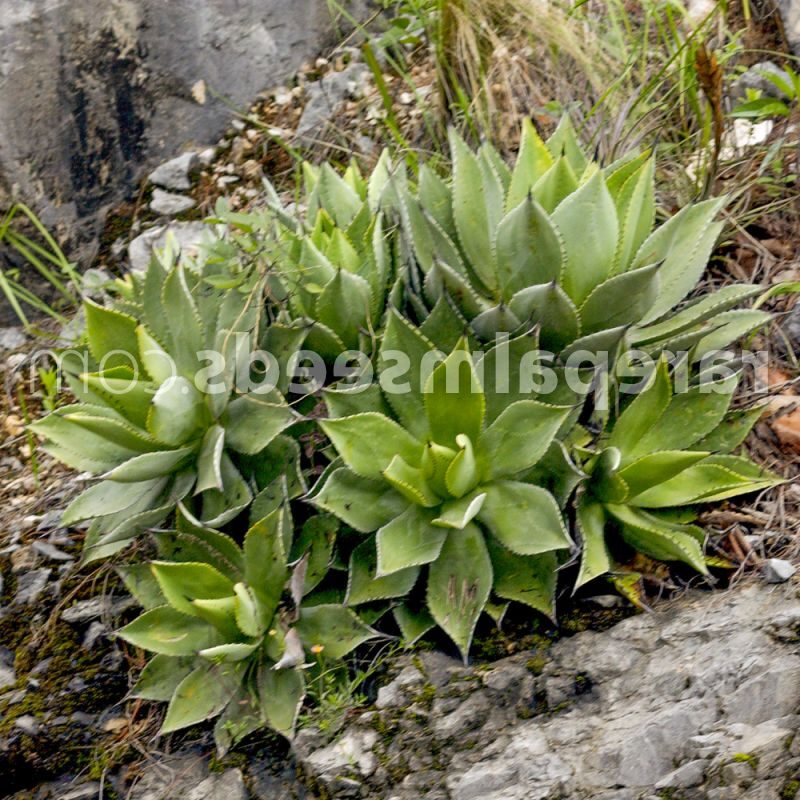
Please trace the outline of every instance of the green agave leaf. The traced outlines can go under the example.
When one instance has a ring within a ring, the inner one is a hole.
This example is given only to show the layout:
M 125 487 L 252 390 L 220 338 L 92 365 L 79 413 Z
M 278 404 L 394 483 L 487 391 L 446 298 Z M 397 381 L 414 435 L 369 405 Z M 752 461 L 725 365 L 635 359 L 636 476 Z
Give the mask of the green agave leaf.
M 557 158 L 555 162 L 536 183 L 533 188 L 532 193 L 534 198 L 548 214 L 552 214 L 562 201 L 576 191 L 578 187 L 578 180 L 567 158 L 562 156 Z
M 401 456 L 396 455 L 382 474 L 384 479 L 401 495 L 410 502 L 428 508 L 436 506 L 441 502 L 438 496 L 431 487 L 422 469 L 410 466 Z
M 198 655 L 202 658 L 212 662 L 220 664 L 225 663 L 235 663 L 243 661 L 251 656 L 259 646 L 259 642 L 255 643 L 229 643 L 201 650 Z
M 587 334 L 638 322 L 650 308 L 658 293 L 659 284 L 658 279 L 659 263 L 648 266 L 611 277 L 593 289 L 579 311 L 582 333 Z
M 233 595 L 233 583 L 210 565 L 203 563 L 186 563 L 152 562 L 151 568 L 168 603 L 177 610 L 188 615 L 194 615 L 195 611 L 191 601 L 198 599 L 221 599 Z
M 180 470 L 194 453 L 194 447 L 184 447 L 172 450 L 156 451 L 135 456 L 102 476 L 107 480 L 123 483 L 136 483 L 168 476 Z
M 364 413 L 375 412 L 387 416 L 391 414 L 379 385 L 374 383 L 368 385 L 344 386 L 337 388 L 325 387 L 323 394 L 330 418 L 336 419 Z
M 424 402 L 425 410 L 433 440 L 447 447 L 455 447 L 458 436 L 462 434 L 477 442 L 483 425 L 486 404 L 483 389 L 477 375 L 471 355 L 466 349 L 466 340 L 462 342 L 432 373 L 425 384 Z
M 197 461 L 198 479 L 195 488 L 195 495 L 211 489 L 223 491 L 224 487 L 221 466 L 222 458 L 225 442 L 225 429 L 218 425 L 214 425 L 207 430 L 203 439 Z
M 199 599 L 191 601 L 195 615 L 219 631 L 221 635 L 221 644 L 235 642 L 244 638 L 236 621 L 236 596 L 232 596 L 218 599 Z M 210 649 L 206 647 L 201 649 L 198 654 Z
M 62 517 L 62 524 L 69 525 L 85 520 L 102 517 L 126 510 L 143 501 L 148 504 L 154 501 L 161 493 L 167 485 L 167 478 L 158 478 L 135 484 L 125 484 L 112 481 L 103 481 L 88 488 L 69 505 Z
M 620 235 L 614 272 L 623 273 L 627 271 L 634 257 L 652 230 L 655 219 L 655 160 L 649 157 L 624 183 L 614 198 L 620 223 Z
M 577 527 L 581 537 L 582 550 L 580 571 L 575 586 L 576 590 L 593 579 L 604 575 L 611 570 L 611 560 L 605 541 L 605 534 L 606 516 L 602 504 L 592 501 L 587 495 L 579 500 L 577 507 Z
M 408 508 L 409 502 L 383 481 L 362 478 L 346 468 L 339 468 L 331 472 L 327 477 L 322 477 L 310 494 L 309 499 L 316 507 L 331 513 L 361 533 L 374 532 L 394 519 Z
M 163 309 L 168 309 L 166 320 L 170 335 L 172 346 L 170 350 L 180 374 L 191 375 L 195 373 L 198 363 L 198 352 L 205 348 L 206 340 L 203 324 L 196 305 L 188 286 L 184 269 L 179 265 L 170 271 L 163 283 L 162 294 Z M 157 337 L 159 331 L 147 324 Z
M 616 422 L 608 442 L 608 446 L 618 448 L 622 455 L 623 464 L 630 460 L 629 454 L 638 452 L 637 448 L 641 440 L 660 419 L 670 404 L 672 397 L 672 388 L 667 360 L 661 359 L 657 365 L 655 370 L 643 391 L 637 395 L 622 413 Z
M 340 524 L 336 518 L 323 514 L 308 519 L 305 523 L 291 550 L 290 562 L 295 563 L 305 556 L 308 557 L 303 591 L 306 595 L 320 583 L 327 573 L 333 559 L 333 550 Z
M 555 160 L 552 155 L 534 127 L 530 119 L 525 119 L 523 123 L 519 153 L 515 164 L 509 189 L 506 200 L 506 212 L 510 212 L 526 199 L 539 179 L 551 168 Z
M 537 284 L 546 284 L 558 281 L 565 266 L 565 247 L 551 219 L 541 206 L 529 195 L 510 211 L 497 227 L 496 250 L 498 282 L 501 295 L 507 302 L 518 292 L 526 287 Z
M 169 705 L 165 719 L 160 731 L 162 735 L 176 731 L 204 721 L 218 715 L 228 703 L 239 686 L 240 677 L 231 665 L 218 665 L 210 664 L 201 666 L 194 670 L 179 684 Z
M 275 391 L 262 397 L 252 394 L 241 396 L 229 403 L 223 421 L 226 433 L 226 443 L 232 449 L 243 454 L 253 454 L 261 452 L 267 446 L 283 431 L 297 420 L 297 416 Z
M 247 637 L 262 637 L 270 620 L 266 620 L 261 612 L 258 601 L 252 589 L 243 583 L 237 583 L 234 587 L 234 614 L 237 627 Z M 207 655 L 207 651 L 201 651 L 201 655 Z
M 163 447 L 144 432 L 135 427 L 126 421 L 112 416 L 97 409 L 92 409 L 88 412 L 80 411 L 74 411 L 62 414 L 62 418 L 71 424 L 79 427 L 84 430 L 103 437 L 108 440 L 137 453 L 143 453 L 157 450 Z
M 477 517 L 506 548 L 519 555 L 536 555 L 553 550 L 570 548 L 572 545 L 559 509 L 553 497 L 544 489 L 528 484 L 510 481 L 497 481 L 481 487 L 481 491 L 486 493 L 486 499 Z
M 394 458 L 398 455 L 410 464 L 419 464 L 422 453 L 422 444 L 397 423 L 382 414 L 370 412 L 339 419 L 320 420 L 320 425 L 347 466 L 354 472 L 362 477 L 371 478 L 380 478 Z
M 414 644 L 418 641 L 427 633 L 436 626 L 436 622 L 426 609 L 411 609 L 405 603 L 393 608 L 393 615 L 405 642 L 409 646 Z
M 454 308 L 448 295 L 442 295 L 436 302 L 432 310 L 420 327 L 420 332 L 435 345 L 435 347 L 444 352 L 451 352 L 462 338 L 468 331 L 468 324 L 463 316 Z
M 642 245 L 633 261 L 633 268 L 663 262 L 660 272 L 660 288 L 658 297 L 643 321 L 647 323 L 657 320 L 680 302 L 694 287 L 705 269 L 714 246 L 722 228 L 722 223 L 711 222 L 726 203 L 727 197 L 710 199 L 684 208 L 664 224 L 654 231 Z
M 384 577 L 409 568 L 430 563 L 438 558 L 447 536 L 447 531 L 433 525 L 434 512 L 413 505 L 378 531 L 376 540 L 377 554 L 377 577 Z
M 604 168 L 606 183 L 612 196 L 617 201 L 625 185 L 631 177 L 640 172 L 650 157 L 652 151 L 648 149 L 641 153 L 632 151 L 625 154 Z
M 153 397 L 147 420 L 147 429 L 159 441 L 172 445 L 181 445 L 199 434 L 205 423 L 205 412 L 202 395 L 188 379 L 182 377 L 178 377 L 162 385 Z
M 434 302 L 443 294 L 448 294 L 463 313 L 469 317 L 477 315 L 488 309 L 492 305 L 484 296 L 480 295 L 475 287 L 475 279 L 459 272 L 443 260 L 437 260 L 433 268 L 425 278 L 424 290 L 429 302 Z
M 140 361 L 146 372 L 154 382 L 160 385 L 170 379 L 177 376 L 176 367 L 171 356 L 167 352 L 143 325 L 139 325 L 135 331 L 138 348 L 136 352 Z
M 104 308 L 88 298 L 83 301 L 86 320 L 86 330 L 89 349 L 93 358 L 105 369 L 120 366 L 130 367 L 138 364 L 139 347 L 136 332 L 137 324 L 135 318 L 116 310 Z
M 379 352 L 378 364 L 380 384 L 389 403 L 406 429 L 417 438 L 424 439 L 428 433 L 422 394 L 422 378 L 420 366 L 427 354 L 434 351 L 434 346 L 419 330 L 401 316 L 397 310 L 390 309 L 383 338 Z M 392 354 L 406 354 L 411 367 L 396 362 Z M 393 384 L 397 380 L 397 390 L 393 390 Z M 399 391 L 404 385 L 407 391 Z
M 588 469 L 591 479 L 588 487 L 593 497 L 605 502 L 622 503 L 626 501 L 630 493 L 628 485 L 619 475 L 619 469 L 622 462 L 621 451 L 615 447 L 607 447 L 590 464 Z
M 298 715 L 305 696 L 305 682 L 301 672 L 294 669 L 277 670 L 271 669 L 266 665 L 262 665 L 259 670 L 257 679 L 258 691 L 258 701 L 261 713 L 271 728 L 287 738 L 293 738 Z
M 496 288 L 497 284 L 494 272 L 494 261 L 489 221 L 489 199 L 487 195 L 487 186 L 478 160 L 458 134 L 452 128 L 449 135 L 453 168 L 453 207 L 454 219 L 460 242 L 467 259 L 482 283 L 490 289 Z
M 452 240 L 457 235 L 453 215 L 451 190 L 447 183 L 435 173 L 428 164 L 423 164 L 420 169 L 419 178 L 419 200 L 426 214 L 435 220 L 441 228 Z
M 541 345 L 544 349 L 558 353 L 577 338 L 580 332 L 580 317 L 576 306 L 560 286 L 554 282 L 549 284 L 528 287 L 520 290 L 510 301 L 510 309 L 521 319 L 536 323 L 540 326 L 539 334 Z
M 545 454 L 569 413 L 569 408 L 548 405 L 532 400 L 514 402 L 484 431 L 479 444 L 480 458 L 486 461 L 486 479 L 490 480 L 516 474 L 532 468 Z
M 413 567 L 398 571 L 383 577 L 376 577 L 377 563 L 377 550 L 374 538 L 369 538 L 357 546 L 353 551 L 350 559 L 348 583 L 345 601 L 347 605 L 354 606 L 379 600 L 407 596 L 419 577 L 420 567 Z
M 457 498 L 462 497 L 475 488 L 479 481 L 478 465 L 476 459 L 471 440 L 466 435 L 460 434 L 456 439 L 456 444 L 460 448 L 447 469 L 445 476 L 445 485 L 450 495 Z
M 242 579 L 244 567 L 244 556 L 238 544 L 228 535 L 212 529 L 191 525 L 179 512 L 177 522 L 178 530 L 159 532 L 154 534 L 161 560 L 170 561 L 209 563 L 234 583 Z
M 360 332 L 369 330 L 370 310 L 372 303 L 372 294 L 368 282 L 360 276 L 339 269 L 334 277 L 325 287 L 318 298 L 316 308 L 316 318 L 324 325 L 334 331 L 345 345 L 345 349 L 357 349 Z
M 442 506 L 438 517 L 432 520 L 432 524 L 444 528 L 463 530 L 477 515 L 480 511 L 486 498 L 486 494 L 478 490 L 458 499 L 445 502 Z
M 492 565 L 482 532 L 476 525 L 470 524 L 463 531 L 454 530 L 449 532 L 442 547 L 440 556 L 429 568 L 427 595 L 427 604 L 432 616 L 458 647 L 466 663 L 477 621 L 490 595 L 493 580 Z
M 688 391 L 673 395 L 666 410 L 628 453 L 636 456 L 654 453 L 665 450 L 681 450 L 691 447 L 698 450 L 704 449 L 694 445 L 719 425 L 725 417 L 740 379 L 738 373 L 723 380 L 692 387 Z
M 555 131 L 547 141 L 546 145 L 552 156 L 556 158 L 562 155 L 566 157 L 576 174 L 582 174 L 587 166 L 587 159 L 583 152 L 582 148 L 569 115 L 564 113 Z
M 237 744 L 249 735 L 263 727 L 265 722 L 259 709 L 252 688 L 248 686 L 240 686 L 218 718 L 214 728 L 214 737 L 218 757 L 222 758 Z
M 470 328 L 479 340 L 492 340 L 499 334 L 516 331 L 522 323 L 507 305 L 498 305 L 492 307 L 476 316 L 470 323 Z
M 148 663 L 141 672 L 137 681 L 130 693 L 130 697 L 153 701 L 166 702 L 172 698 L 178 686 L 197 666 L 197 660 L 193 657 L 173 657 L 162 655 L 155 655 Z
M 491 560 L 494 578 L 493 590 L 497 596 L 528 605 L 554 621 L 555 615 L 555 597 L 557 578 L 558 560 L 554 553 L 546 553 L 534 556 L 520 556 L 508 550 L 491 537 L 486 541 Z
M 750 409 L 730 413 L 709 433 L 695 444 L 698 449 L 712 452 L 729 453 L 742 444 L 756 423 L 765 414 L 765 405 L 761 404 Z
M 221 461 L 221 472 L 223 480 L 223 491 L 209 490 L 200 495 L 201 503 L 201 511 L 199 518 L 195 517 L 192 521 L 200 527 L 218 528 L 231 521 L 249 506 L 253 499 L 249 486 L 227 455 L 223 454 Z M 180 508 L 187 517 L 191 519 L 192 515 L 184 503 L 180 503 Z
M 253 591 L 259 604 L 262 617 L 266 621 L 273 617 L 289 575 L 289 571 L 286 563 L 287 551 L 284 529 L 287 511 L 282 506 L 251 527 L 246 535 L 243 548 L 245 569 L 244 574 L 245 581 Z
M 306 647 L 321 646 L 326 657 L 337 659 L 342 658 L 361 644 L 377 636 L 377 632 L 362 622 L 357 615 L 350 610 L 339 605 L 320 605 L 302 609 L 296 628 Z
M 620 470 L 619 477 L 623 479 L 628 486 L 630 499 L 653 487 L 670 479 L 684 470 L 696 464 L 709 456 L 709 452 L 700 452 L 673 450 L 653 453 L 641 457 L 631 463 L 626 467 Z
M 222 643 L 219 632 L 202 620 L 182 613 L 168 606 L 148 610 L 132 622 L 117 632 L 118 636 L 133 645 L 152 652 L 169 656 L 195 656 L 200 650 Z
M 151 571 L 149 563 L 117 566 L 116 571 L 125 585 L 126 589 L 146 611 L 167 604 L 166 599 L 161 591 L 157 581 Z
M 754 309 L 737 309 L 720 313 L 714 321 L 720 326 L 705 336 L 694 346 L 691 357 L 696 362 L 709 355 L 725 349 L 751 333 L 768 325 L 775 318 L 771 313 Z
M 156 387 L 149 382 L 134 380 L 127 376 L 125 368 L 120 367 L 101 373 L 87 374 L 79 376 L 85 388 L 106 405 L 118 412 L 128 424 L 140 428 L 144 428 L 150 406 Z
M 562 281 L 563 288 L 574 302 L 579 305 L 590 295 L 594 287 L 606 280 L 611 273 L 618 240 L 618 224 L 615 206 L 601 173 L 597 172 L 593 177 L 565 199 L 553 213 L 552 220 L 563 239 L 566 258 Z
M 287 393 L 290 381 L 290 370 L 288 366 L 290 360 L 302 346 L 308 332 L 307 328 L 299 324 L 289 325 L 278 323 L 272 323 L 267 329 L 263 337 L 263 348 L 274 357 L 279 367 L 279 377 L 276 388 L 280 393 Z
M 679 526 L 666 526 L 661 524 L 658 519 L 646 513 L 628 506 L 606 505 L 609 513 L 622 524 L 621 533 L 626 542 L 643 553 L 659 560 L 679 560 L 688 564 L 702 574 L 708 574 L 701 546 L 691 534 L 678 531 Z
M 319 189 L 319 197 L 322 207 L 332 215 L 338 228 L 347 228 L 361 209 L 362 201 L 358 194 L 328 163 L 324 162 L 320 169 L 318 185 Z
M 639 347 L 672 338 L 700 324 L 733 306 L 759 295 L 764 290 L 760 285 L 732 284 L 715 291 L 711 294 L 689 304 L 682 310 L 673 314 L 663 321 L 634 329 L 631 333 L 631 341 Z
M 642 493 L 635 500 L 635 505 L 644 508 L 665 508 L 703 502 L 712 502 L 778 485 L 782 481 L 767 471 L 755 468 L 760 476 L 739 474 L 723 464 L 702 462 L 683 471 L 673 478 Z

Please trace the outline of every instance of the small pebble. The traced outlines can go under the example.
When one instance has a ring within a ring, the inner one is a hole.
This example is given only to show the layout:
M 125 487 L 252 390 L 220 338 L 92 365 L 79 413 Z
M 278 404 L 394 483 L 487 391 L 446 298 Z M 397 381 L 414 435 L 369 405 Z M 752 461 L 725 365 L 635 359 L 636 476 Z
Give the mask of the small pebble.
M 772 558 L 765 561 L 762 567 L 762 573 L 767 583 L 782 583 L 787 581 L 793 577 L 796 572 L 796 568 L 789 562 L 785 560 Z

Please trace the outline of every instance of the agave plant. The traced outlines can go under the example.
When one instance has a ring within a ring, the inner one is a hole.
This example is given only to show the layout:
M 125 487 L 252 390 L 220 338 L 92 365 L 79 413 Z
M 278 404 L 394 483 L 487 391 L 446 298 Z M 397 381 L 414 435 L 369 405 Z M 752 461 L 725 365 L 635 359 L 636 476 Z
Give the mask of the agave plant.
M 394 272 L 395 256 L 390 234 L 391 225 L 382 210 L 384 193 L 393 165 L 385 151 L 367 184 L 354 163 L 340 176 L 327 162 L 320 167 L 303 162 L 306 196 L 301 204 L 302 214 L 283 205 L 275 189 L 267 183 L 268 211 L 249 214 L 219 212 L 218 217 L 254 240 L 253 248 L 264 250 L 278 279 L 272 290 L 278 299 L 285 301 L 294 317 L 310 324 L 307 346 L 325 357 L 333 359 L 348 349 L 370 352 L 370 340 L 375 338 L 385 306 L 387 294 Z
M 346 603 L 353 605 L 389 598 L 406 598 L 421 580 L 430 617 L 450 636 L 466 659 L 476 623 L 493 593 L 502 600 L 517 600 L 552 616 L 558 553 L 573 546 L 556 503 L 547 491 L 527 481 L 526 475 L 545 453 L 570 414 L 570 407 L 554 406 L 523 398 L 510 403 L 494 383 L 494 369 L 485 369 L 484 384 L 478 378 L 479 367 L 463 339 L 425 379 L 415 372 L 406 392 L 383 394 L 376 384 L 365 391 L 328 391 L 326 398 L 332 418 L 319 421 L 339 456 L 311 493 L 312 502 L 367 536 L 351 555 Z M 423 335 L 393 313 L 382 351 L 405 342 L 406 352 L 431 353 L 432 346 Z M 402 629 L 424 630 L 426 617 L 404 602 L 395 614 Z
M 162 522 L 179 506 L 200 525 L 219 528 L 237 517 L 261 490 L 282 497 L 270 483 L 285 481 L 292 496 L 303 492 L 297 443 L 280 434 L 298 418 L 277 390 L 238 392 L 236 385 L 237 355 L 250 355 L 262 326 L 261 292 L 258 283 L 245 293 L 227 290 L 223 296 L 180 263 L 167 270 L 155 259 L 124 304 L 130 313 L 85 302 L 88 351 L 98 369 L 75 377 L 69 382 L 79 402 L 60 408 L 31 427 L 47 441 L 45 449 L 67 465 L 101 477 L 70 505 L 63 516 L 65 524 L 91 520 L 85 551 L 86 560 L 106 557 L 124 548 L 138 532 Z M 203 352 L 216 352 L 225 358 L 224 364 L 209 366 Z
M 606 541 L 607 535 L 614 530 L 629 546 L 657 560 L 684 562 L 703 574 L 708 571 L 703 553 L 704 530 L 689 523 L 697 516 L 692 507 L 779 485 L 783 480 L 744 457 L 729 454 L 742 442 L 763 409 L 732 413 L 728 411 L 740 376 L 735 374 L 717 383 L 698 383 L 683 393 L 674 393 L 667 360 L 661 359 L 646 388 L 629 403 L 609 431 L 592 449 L 584 451 L 585 484 L 578 493 L 577 520 L 582 542 L 582 559 L 578 586 L 613 569 Z M 676 522 L 675 509 L 684 510 Z
M 489 144 L 473 153 L 456 132 L 450 132 L 453 179 L 445 181 L 424 165 L 414 189 L 400 172 L 393 175 L 405 240 L 418 268 L 408 272 L 406 297 L 418 319 L 423 320 L 444 294 L 453 299 L 479 339 L 490 340 L 499 333 L 526 331 L 534 322 L 540 326 L 542 347 L 565 357 L 578 350 L 611 352 L 627 333 L 630 343 L 656 349 L 692 331 L 698 339 L 733 321 L 741 328 L 745 321 L 713 317 L 758 292 L 757 287 L 743 287 L 708 299 L 685 313 L 675 325 L 670 313 L 693 289 L 703 272 L 723 224 L 713 221 L 725 203 L 724 197 L 687 206 L 655 230 L 654 160 L 648 153 L 629 155 L 604 168 L 586 158 L 567 116 L 546 143 L 528 121 L 524 124 L 519 155 L 511 170 Z
M 211 530 L 192 526 L 180 534 L 183 554 L 203 558 L 195 561 L 156 561 L 149 565 L 150 576 L 130 569 L 123 572 L 126 582 L 145 607 L 144 613 L 117 633 L 125 641 L 154 653 L 131 693 L 133 697 L 169 702 L 161 733 L 169 733 L 220 715 L 214 730 L 218 748 L 222 753 L 251 732 L 267 726 L 291 738 L 305 693 L 304 669 L 323 657 L 328 665 L 377 634 L 342 605 L 302 605 L 302 593 L 287 561 L 292 544 L 292 524 L 287 507 L 281 506 L 249 528 L 241 548 L 230 538 Z M 287 583 L 291 583 L 291 597 L 284 597 Z

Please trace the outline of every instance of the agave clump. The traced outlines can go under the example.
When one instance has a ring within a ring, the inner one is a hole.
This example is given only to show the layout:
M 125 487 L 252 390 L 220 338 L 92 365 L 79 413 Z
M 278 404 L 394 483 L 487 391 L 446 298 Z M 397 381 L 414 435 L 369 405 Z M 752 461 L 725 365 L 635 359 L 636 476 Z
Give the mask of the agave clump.
M 656 209 L 653 158 L 647 153 L 626 156 L 605 168 L 586 157 L 566 116 L 548 142 L 542 140 L 530 122 L 525 122 L 518 159 L 511 170 L 488 143 L 474 153 L 455 131 L 450 134 L 453 177 L 445 181 L 424 165 L 414 188 L 400 172 L 393 176 L 404 236 L 418 269 L 408 271 L 406 297 L 420 323 L 445 293 L 452 298 L 478 338 L 487 342 L 501 332 L 520 332 L 539 324 L 542 347 L 565 357 L 577 350 L 612 352 L 627 333 L 629 343 L 657 348 L 693 330 L 699 336 L 734 321 L 720 313 L 758 292 L 757 287 L 739 287 L 686 312 L 675 326 L 668 316 L 700 280 L 723 224 L 714 221 L 726 199 L 711 199 L 686 207 L 653 231 Z
M 591 450 L 583 451 L 583 469 L 588 477 L 578 493 L 577 520 L 582 546 L 582 560 L 578 586 L 613 569 L 606 541 L 607 535 L 614 531 L 631 547 L 657 560 L 685 562 L 702 574 L 708 572 L 703 551 L 705 536 L 703 529 L 689 523 L 696 517 L 694 506 L 776 486 L 784 481 L 745 457 L 729 454 L 742 442 L 763 409 L 730 413 L 729 408 L 740 377 L 736 374 L 715 383 L 698 383 L 683 393 L 674 393 L 667 361 L 662 358 L 645 389 L 634 398 Z M 676 522 L 675 509 L 683 511 Z
M 376 384 L 359 393 L 330 391 L 326 397 L 332 418 L 319 421 L 339 456 L 311 493 L 312 503 L 332 513 L 366 537 L 351 555 L 346 602 L 353 605 L 389 598 L 407 600 L 421 579 L 427 611 L 417 614 L 407 601 L 394 613 L 402 628 L 419 630 L 431 616 L 467 657 L 476 622 L 494 593 L 502 601 L 517 600 L 552 616 L 558 553 L 573 547 L 556 501 L 546 490 L 527 481 L 526 476 L 548 449 L 572 408 L 548 405 L 529 399 L 508 400 L 494 385 L 494 371 L 487 367 L 482 385 L 476 362 L 463 339 L 425 379 L 419 373 L 420 358 L 415 363 L 407 392 L 383 394 Z M 390 345 L 403 341 L 423 355 L 434 351 L 429 341 L 395 314 L 386 335 Z
M 84 552 L 88 561 L 108 556 L 124 548 L 138 532 L 161 523 L 179 506 L 201 526 L 220 527 L 235 519 L 262 490 L 282 497 L 271 483 L 286 480 L 287 490 L 294 495 L 303 493 L 302 479 L 298 473 L 299 451 L 295 442 L 280 434 L 298 419 L 278 390 L 237 390 L 237 354 L 251 354 L 264 326 L 260 286 L 256 283 L 246 292 L 216 290 L 180 263 L 167 270 L 155 259 L 143 277 L 135 279 L 124 311 L 85 301 L 88 360 L 95 368 L 69 380 L 79 402 L 60 408 L 31 427 L 46 440 L 45 449 L 67 465 L 103 478 L 81 494 L 65 511 L 64 524 L 92 521 Z M 206 351 L 223 356 L 223 364 L 207 363 Z
M 323 657 L 328 666 L 377 634 L 341 605 L 321 604 L 304 606 L 302 586 L 298 589 L 288 562 L 292 543 L 292 523 L 287 509 L 281 506 L 250 527 L 240 548 L 231 538 L 207 529 L 192 527 L 180 533 L 181 553 L 199 560 L 156 561 L 149 565 L 149 574 L 122 570 L 127 583 L 146 608 L 143 614 L 118 632 L 121 639 L 155 654 L 143 670 L 131 696 L 170 703 L 160 732 L 169 733 L 218 716 L 214 735 L 221 753 L 253 731 L 267 726 L 291 738 L 305 693 L 304 669 Z M 291 581 L 291 597 L 284 596 Z

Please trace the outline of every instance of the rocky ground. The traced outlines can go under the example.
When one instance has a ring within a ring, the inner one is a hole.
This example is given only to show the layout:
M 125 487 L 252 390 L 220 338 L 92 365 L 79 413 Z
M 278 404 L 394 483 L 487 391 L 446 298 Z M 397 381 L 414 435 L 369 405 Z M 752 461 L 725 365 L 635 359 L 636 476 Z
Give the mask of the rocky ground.
M 215 763 L 202 736 L 170 753 L 152 749 L 140 763 L 115 771 L 104 771 L 10 795 L 16 800 L 75 800 L 114 795 L 136 800 L 290 800 L 321 798 L 364 798 L 368 800 L 567 800 L 783 800 L 794 797 L 800 787 L 800 608 L 796 585 L 770 586 L 754 583 L 731 592 L 695 593 L 658 608 L 658 613 L 633 616 L 605 632 L 586 631 L 544 647 L 470 669 L 436 651 L 404 656 L 394 665 L 394 677 L 381 685 L 374 705 L 324 734 L 311 726 L 300 732 L 293 759 L 276 744 L 262 743 L 237 761 Z M 90 625 L 91 613 L 79 604 L 71 617 Z M 16 728 L 26 728 L 29 723 L 18 718 Z M 26 731 L 26 736 L 46 735 L 42 731 Z

